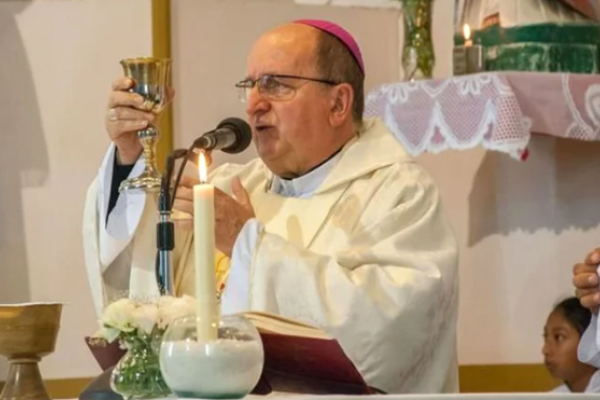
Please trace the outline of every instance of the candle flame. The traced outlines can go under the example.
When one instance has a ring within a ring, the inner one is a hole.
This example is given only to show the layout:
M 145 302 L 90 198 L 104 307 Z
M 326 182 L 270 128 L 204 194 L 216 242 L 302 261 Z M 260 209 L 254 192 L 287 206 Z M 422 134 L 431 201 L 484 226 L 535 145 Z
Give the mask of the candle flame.
M 471 35 L 471 29 L 469 25 L 470 24 L 465 24 L 463 28 L 463 32 L 465 40 L 469 40 Z
M 199 178 L 202 183 L 206 183 L 207 181 L 207 169 L 206 160 L 205 156 L 203 152 L 200 152 L 199 155 L 198 166 L 199 174 Z

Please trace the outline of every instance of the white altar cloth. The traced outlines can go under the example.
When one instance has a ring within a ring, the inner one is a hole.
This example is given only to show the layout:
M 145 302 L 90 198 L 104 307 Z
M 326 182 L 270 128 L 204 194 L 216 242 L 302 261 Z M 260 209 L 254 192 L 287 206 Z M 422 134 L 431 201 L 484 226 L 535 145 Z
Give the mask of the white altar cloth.
M 360 395 L 356 396 L 332 395 L 323 396 L 311 395 L 275 394 L 264 396 L 249 395 L 243 400 L 259 400 L 267 397 L 271 400 L 307 400 L 311 399 L 322 400 L 577 400 L 600 399 L 600 394 L 543 393 L 483 393 L 479 394 L 449 394 L 427 395 Z M 175 397 L 156 400 L 175 400 Z
M 518 159 L 526 159 L 527 149 L 532 133 L 577 140 L 600 141 L 600 78 L 593 74 L 548 73 L 536 72 L 494 72 L 451 77 L 446 79 L 423 80 L 412 82 L 399 82 L 382 85 L 368 94 L 365 106 L 365 116 L 382 118 L 386 125 L 411 155 L 416 156 L 424 152 L 438 153 L 450 149 L 463 150 L 481 146 L 486 149 L 505 152 Z

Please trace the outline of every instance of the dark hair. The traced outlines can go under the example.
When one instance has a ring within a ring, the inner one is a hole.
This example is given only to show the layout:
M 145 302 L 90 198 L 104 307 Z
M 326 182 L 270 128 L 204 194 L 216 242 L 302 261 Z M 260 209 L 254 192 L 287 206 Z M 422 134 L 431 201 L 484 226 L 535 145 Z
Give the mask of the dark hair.
M 358 125 L 362 124 L 364 109 L 364 75 L 357 62 L 347 47 L 337 38 L 327 33 L 319 31 L 316 53 L 316 58 L 317 70 L 325 79 L 340 83 L 349 83 L 354 92 L 353 117 L 354 122 Z
M 556 305 L 553 311 L 560 311 L 567 320 L 578 332 L 580 336 L 581 336 L 591 322 L 591 314 L 590 310 L 582 306 L 579 299 L 576 297 L 569 297 Z

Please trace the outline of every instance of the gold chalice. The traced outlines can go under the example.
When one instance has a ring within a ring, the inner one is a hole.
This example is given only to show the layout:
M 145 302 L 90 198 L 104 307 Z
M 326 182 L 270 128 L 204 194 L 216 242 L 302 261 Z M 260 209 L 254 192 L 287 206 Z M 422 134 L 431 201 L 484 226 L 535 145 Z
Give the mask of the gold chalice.
M 17 305 L 0 305 L 0 355 L 7 357 L 10 364 L 8 375 L 4 388 L 0 396 L 0 400 L 50 400 L 37 365 L 41 358 L 54 352 L 60 325 L 62 310 L 62 304 L 29 303 Z
M 167 90 L 169 86 L 170 76 L 171 60 L 147 57 L 125 59 L 120 61 L 125 75 L 134 81 L 134 85 L 130 91 L 139 94 L 145 99 L 144 108 L 158 115 L 162 111 L 167 101 Z M 151 124 L 145 129 L 138 131 L 138 137 L 142 143 L 145 160 L 145 168 L 140 176 L 123 181 L 120 186 L 119 190 L 141 190 L 145 192 L 156 192 L 160 191 L 161 177 L 157 167 L 156 156 L 157 144 L 160 136 L 158 128 Z

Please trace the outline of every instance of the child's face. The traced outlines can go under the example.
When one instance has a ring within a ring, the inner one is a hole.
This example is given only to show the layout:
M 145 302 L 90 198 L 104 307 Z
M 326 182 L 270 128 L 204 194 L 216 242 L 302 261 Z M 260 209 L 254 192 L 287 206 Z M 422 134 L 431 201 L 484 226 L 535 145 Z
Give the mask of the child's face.
M 561 311 L 554 311 L 548 317 L 544 331 L 544 345 L 542 349 L 545 364 L 552 376 L 566 382 L 571 382 L 578 377 L 583 366 L 577 359 L 577 348 L 580 340 L 580 336 L 577 330 L 570 324 Z

